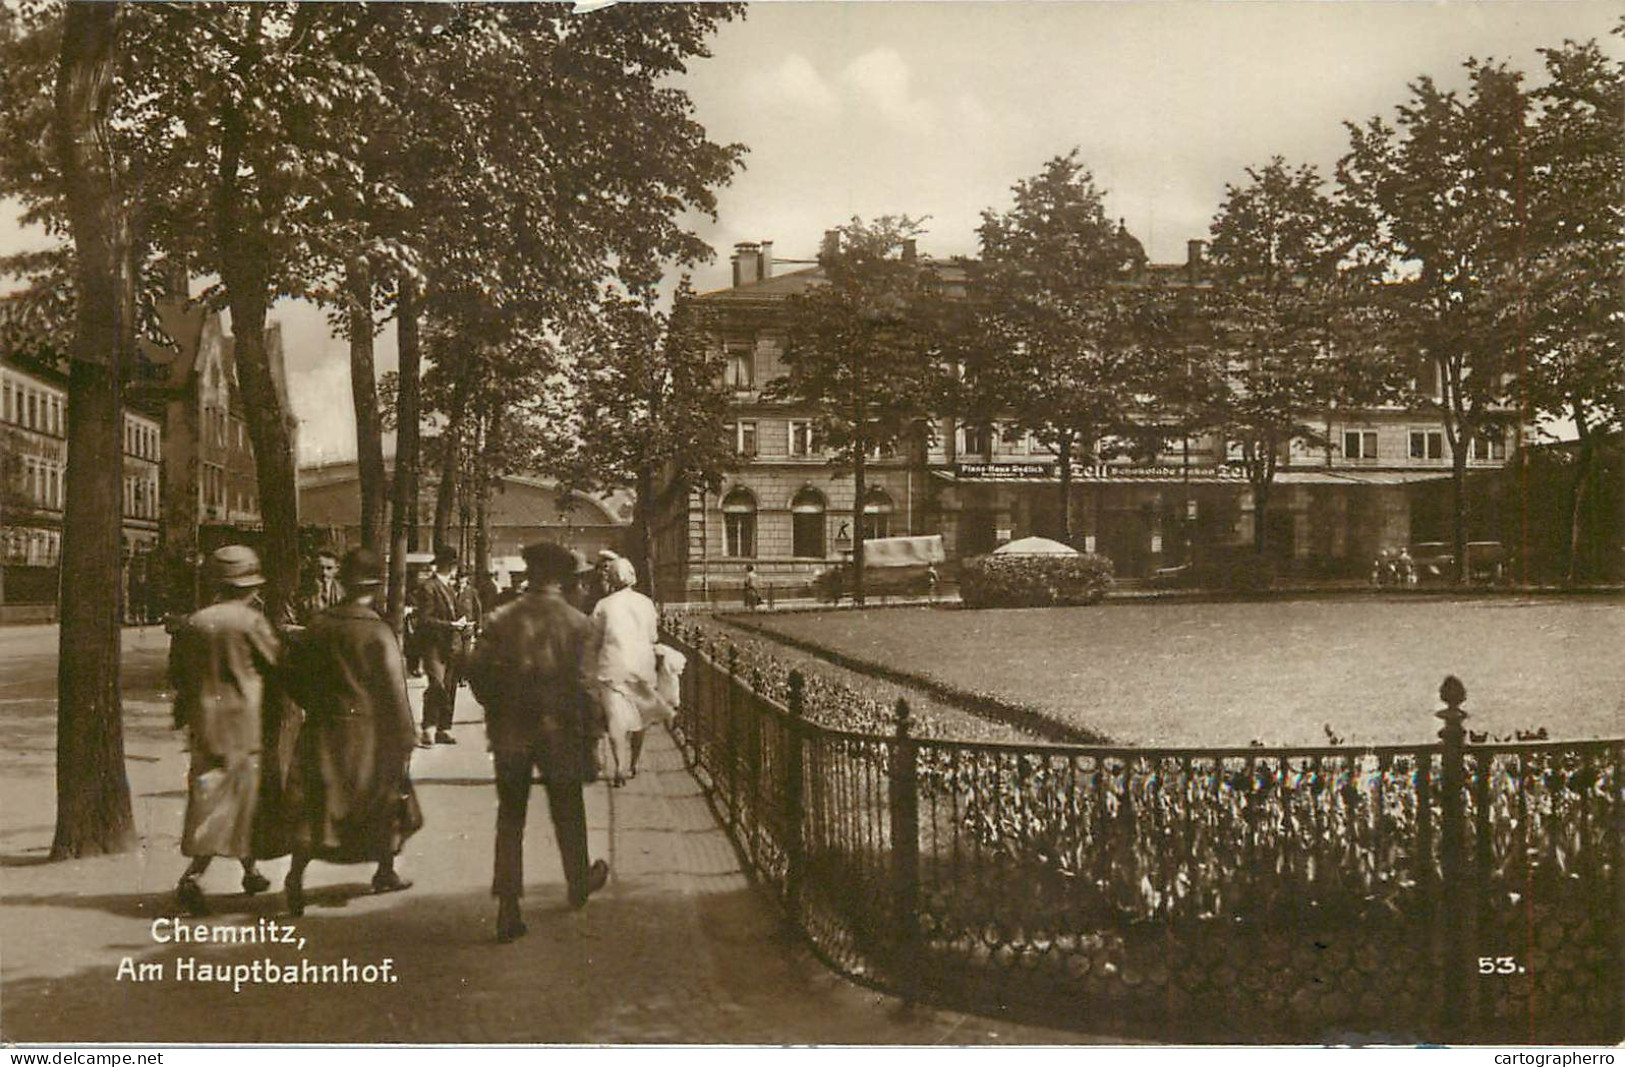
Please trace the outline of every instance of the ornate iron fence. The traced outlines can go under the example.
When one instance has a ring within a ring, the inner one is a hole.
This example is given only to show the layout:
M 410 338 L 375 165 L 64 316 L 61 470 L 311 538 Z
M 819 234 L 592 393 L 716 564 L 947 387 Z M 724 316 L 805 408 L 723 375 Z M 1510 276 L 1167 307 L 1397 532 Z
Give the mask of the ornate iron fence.
M 753 872 L 828 962 L 847 973 L 912 997 L 1111 1032 L 1221 1041 L 1419 1040 L 1613 1042 L 1625 1035 L 1624 741 L 1466 744 L 1461 683 L 1447 679 L 1438 746 L 1193 749 L 998 744 L 916 737 L 904 703 L 890 732 L 830 728 L 809 718 L 803 678 L 790 674 L 782 702 L 767 694 L 760 670 L 742 672 L 737 650 L 687 629 L 665 637 L 690 656 L 675 733 Z

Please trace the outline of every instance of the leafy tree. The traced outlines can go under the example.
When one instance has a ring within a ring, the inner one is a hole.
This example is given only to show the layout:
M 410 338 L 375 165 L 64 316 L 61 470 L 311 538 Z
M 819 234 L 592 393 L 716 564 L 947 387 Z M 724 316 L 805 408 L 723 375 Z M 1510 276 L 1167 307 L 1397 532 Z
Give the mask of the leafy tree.
M 862 567 L 865 536 L 861 513 L 867 492 L 867 465 L 871 454 L 890 449 L 919 429 L 939 391 L 941 349 L 927 310 L 939 286 L 933 270 L 910 253 L 921 222 L 907 217 L 886 216 L 867 224 L 857 218 L 833 231 L 818 257 L 824 283 L 788 300 L 784 361 L 789 372 L 769 385 L 763 396 L 803 404 L 811 411 L 816 432 L 831 450 L 834 467 L 852 472 L 854 481 L 853 591 L 856 603 L 864 603 Z
M 1546 416 L 1572 422 L 1578 442 L 1570 499 L 1566 578 L 1574 582 L 1582 570 L 1582 512 L 1595 467 L 1598 441 L 1619 430 L 1625 401 L 1625 354 L 1620 347 L 1625 318 L 1618 299 L 1625 288 L 1625 63 L 1609 58 L 1594 41 L 1542 50 L 1549 81 L 1531 94 L 1539 109 L 1528 148 L 1529 168 L 1539 179 L 1529 183 L 1531 233 L 1525 257 L 1502 272 L 1502 281 L 1520 297 L 1507 325 L 1528 330 L 1528 362 L 1521 368 L 1520 393 L 1525 402 Z M 1615 32 L 1625 36 L 1625 19 Z
M 1141 271 L 1146 259 L 1140 244 L 1110 222 L 1103 209 L 1102 196 L 1076 150 L 1050 160 L 1039 174 L 1016 183 L 1014 207 L 1002 214 L 984 210 L 980 227 L 981 259 L 972 268 L 973 291 L 984 320 L 978 334 L 982 349 L 966 366 L 970 392 L 983 417 L 1002 411 L 1015 429 L 1027 431 L 1058 456 L 1062 539 L 1072 541 L 1072 463 L 1096 456 L 1105 443 L 1128 434 L 1137 410 L 1140 294 L 1119 284 Z
M 1254 500 L 1254 552 L 1263 555 L 1267 544 L 1266 512 L 1276 472 L 1289 460 L 1293 442 L 1324 448 L 1329 442 L 1317 420 L 1344 392 L 1344 374 L 1351 363 L 1334 350 L 1331 326 L 1341 254 L 1334 206 L 1323 188 L 1325 182 L 1313 166 L 1291 167 L 1279 156 L 1261 168 L 1247 168 L 1247 183 L 1227 186 L 1225 198 L 1212 224 L 1210 258 L 1214 285 L 1206 297 L 1212 343 L 1209 420 L 1228 443 L 1238 447 Z
M 1442 90 L 1427 76 L 1414 82 L 1393 126 L 1376 117 L 1363 126 L 1349 125 L 1351 148 L 1339 165 L 1340 190 L 1348 203 L 1374 221 L 1375 247 L 1385 256 L 1399 301 L 1393 345 L 1419 353 L 1423 374 L 1408 403 L 1439 415 L 1452 457 L 1453 537 L 1459 580 L 1466 578 L 1468 533 L 1466 465 L 1475 440 L 1528 416 L 1514 409 L 1516 373 L 1528 364 L 1527 331 L 1506 329 L 1507 318 L 1524 316 L 1525 300 L 1502 280 L 1520 273 L 1530 233 L 1527 190 L 1534 182 L 1529 168 L 1530 102 L 1519 73 L 1502 64 L 1468 60 L 1469 87 L 1464 95 Z
M 685 498 L 693 487 L 717 491 L 723 473 L 737 462 L 723 429 L 730 399 L 722 384 L 724 367 L 720 351 L 711 343 L 714 329 L 684 275 L 669 313 L 658 310 L 652 288 L 627 293 L 612 288 L 604 294 L 599 320 L 573 338 L 577 448 L 563 468 L 568 486 L 590 490 L 630 485 L 634 491 L 640 569 L 654 590 L 655 565 L 652 523 L 660 504 L 655 487 L 662 483 L 666 494 Z

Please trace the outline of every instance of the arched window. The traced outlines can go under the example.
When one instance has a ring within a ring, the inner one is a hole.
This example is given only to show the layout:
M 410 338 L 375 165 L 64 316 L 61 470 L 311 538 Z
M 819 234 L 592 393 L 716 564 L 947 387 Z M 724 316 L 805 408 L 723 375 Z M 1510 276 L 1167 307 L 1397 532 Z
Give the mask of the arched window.
M 808 487 L 799 491 L 791 501 L 792 523 L 792 553 L 796 558 L 826 558 L 825 518 L 826 503 L 822 494 L 814 488 Z
M 863 510 L 864 539 L 882 538 L 891 536 L 890 527 L 893 505 L 891 498 L 884 491 L 877 488 L 869 488 L 865 495 Z
M 721 505 L 724 521 L 724 555 L 733 558 L 748 558 L 756 556 L 756 500 L 748 490 L 737 488 L 725 495 Z

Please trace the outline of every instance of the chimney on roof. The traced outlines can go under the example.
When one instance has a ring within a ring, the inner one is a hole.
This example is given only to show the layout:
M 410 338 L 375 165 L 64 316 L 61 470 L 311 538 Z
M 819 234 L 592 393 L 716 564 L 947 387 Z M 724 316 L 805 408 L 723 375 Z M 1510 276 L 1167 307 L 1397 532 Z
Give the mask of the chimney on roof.
M 917 261 L 917 240 L 914 238 L 905 238 L 902 243 L 902 261 L 911 265 Z
M 733 284 L 735 288 L 756 283 L 761 277 L 761 247 L 755 242 L 741 242 L 734 245 L 734 253 L 731 259 L 733 270 Z
M 830 229 L 825 231 L 820 249 L 819 258 L 822 259 L 838 255 L 840 250 L 840 231 L 835 229 Z
M 1196 280 L 1202 266 L 1205 241 L 1198 239 L 1187 240 L 1187 266 L 1193 281 Z
M 758 274 L 758 280 L 767 280 L 773 276 L 773 262 L 772 258 L 773 248 L 773 241 L 761 241 Z

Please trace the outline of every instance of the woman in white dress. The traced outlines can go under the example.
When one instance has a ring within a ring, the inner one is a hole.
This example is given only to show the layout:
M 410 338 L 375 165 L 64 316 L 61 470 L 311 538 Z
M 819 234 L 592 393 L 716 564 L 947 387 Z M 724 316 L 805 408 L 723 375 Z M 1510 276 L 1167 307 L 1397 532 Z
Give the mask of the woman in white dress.
M 589 681 L 603 709 L 613 764 L 611 785 L 620 786 L 636 773 L 636 758 L 644 728 L 671 717 L 671 706 L 658 695 L 655 649 L 658 633 L 657 611 L 651 599 L 635 590 L 636 572 L 631 561 L 618 557 L 606 564 L 604 575 L 609 592 L 592 608 L 592 629 L 585 654 Z

